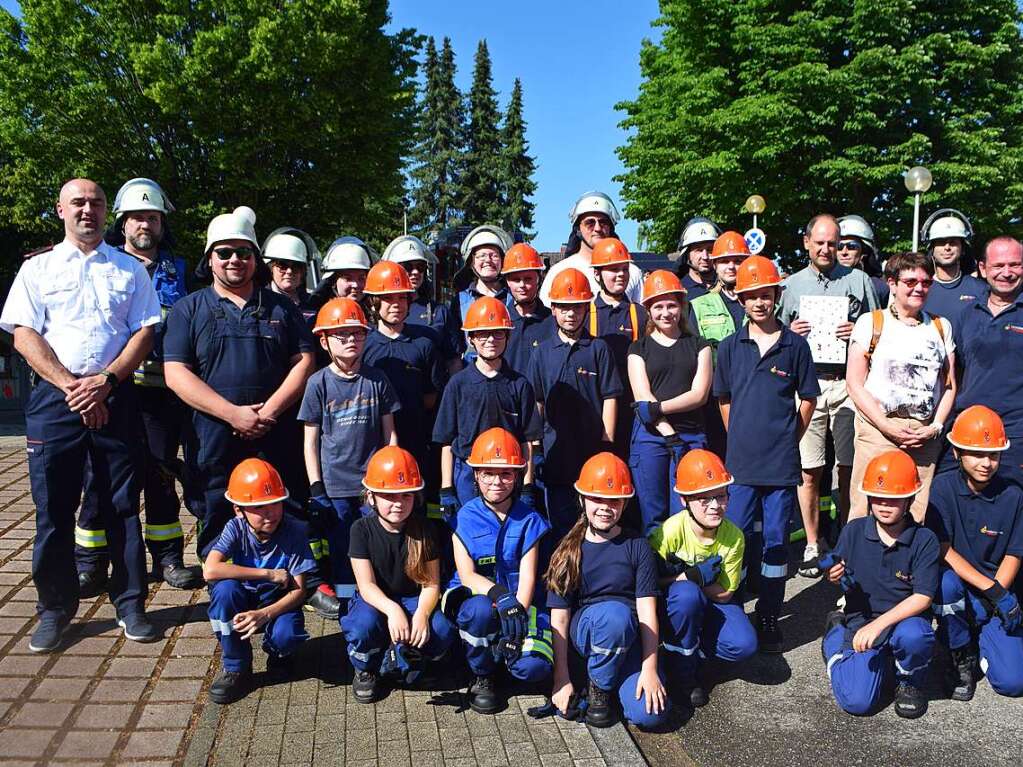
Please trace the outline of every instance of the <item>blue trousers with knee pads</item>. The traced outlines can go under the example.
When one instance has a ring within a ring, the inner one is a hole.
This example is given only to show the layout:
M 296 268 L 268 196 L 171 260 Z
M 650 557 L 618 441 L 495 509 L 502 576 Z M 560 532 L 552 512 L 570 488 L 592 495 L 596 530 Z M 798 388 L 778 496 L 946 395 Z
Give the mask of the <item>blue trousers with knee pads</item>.
M 493 653 L 501 636 L 499 614 L 487 595 L 477 595 L 468 599 L 461 605 L 456 620 L 459 635 L 464 645 L 467 662 L 473 673 L 482 676 L 493 674 L 500 662 Z M 532 605 L 529 609 L 529 630 L 523 643 L 520 657 L 507 665 L 508 671 L 514 678 L 529 682 L 537 682 L 549 678 L 553 672 L 553 650 L 549 616 Z
M 378 672 L 384 651 L 391 645 L 386 615 L 369 604 L 357 594 L 351 603 L 348 613 L 340 618 L 340 626 L 347 642 L 349 659 L 356 670 Z M 430 659 L 440 658 L 457 637 L 457 630 L 438 608 L 433 613 L 430 620 L 430 637 L 421 650 L 424 656 Z M 400 602 L 410 620 L 418 605 L 418 596 L 402 598 Z
M 252 650 L 250 640 L 242 640 L 233 626 L 233 619 L 237 614 L 264 606 L 275 600 L 280 592 L 276 592 L 269 602 L 261 604 L 256 593 L 246 588 L 241 581 L 228 579 L 213 582 L 210 587 L 210 601 L 208 612 L 211 626 L 221 645 L 222 651 L 222 664 L 225 671 L 239 672 L 252 669 Z M 281 657 L 289 656 L 309 637 L 304 628 L 304 621 L 301 609 L 281 614 L 266 624 L 262 648 L 268 653 Z
M 638 618 L 629 605 L 618 601 L 608 600 L 583 607 L 572 616 L 570 632 L 572 644 L 586 661 L 589 678 L 592 684 L 605 691 L 617 691 L 625 718 L 637 726 L 644 728 L 654 728 L 664 723 L 670 710 L 670 698 L 659 714 L 647 714 L 645 695 L 637 700 L 635 696 L 636 686 L 641 671 L 642 655 Z
M 682 509 L 681 498 L 673 491 L 677 463 L 689 450 L 706 447 L 706 439 L 704 434 L 679 434 L 685 445 L 673 450 L 664 445 L 664 436 L 652 433 L 637 418 L 633 425 L 629 462 L 643 525 L 643 534 L 647 536 L 670 516 L 679 513 Z
M 790 520 L 796 504 L 796 491 L 794 487 L 745 485 L 736 483 L 730 486 L 726 517 L 743 531 L 746 543 L 743 566 L 747 573 L 760 572 L 757 613 L 779 616 L 784 598 L 785 581 L 788 573 L 787 546 Z
M 942 573 L 939 589 L 932 608 L 937 616 L 939 641 L 951 649 L 959 649 L 968 646 L 975 632 L 978 637 L 980 665 L 993 689 L 1001 695 L 1012 697 L 1023 696 L 1023 628 L 1008 634 L 999 617 L 990 615 L 987 607 L 953 570 L 945 569 Z
M 912 616 L 894 626 L 888 637 L 866 652 L 855 652 L 851 646 L 855 631 L 867 622 L 850 618 L 848 626 L 835 626 L 823 638 L 822 649 L 833 693 L 837 703 L 845 712 L 856 715 L 867 715 L 876 712 L 885 686 L 895 677 L 921 687 L 934 649 L 935 635 L 929 620 L 919 616 Z
M 708 598 L 701 587 L 691 581 L 675 581 L 667 589 L 666 606 L 670 632 L 665 632 L 670 638 L 663 642 L 664 649 L 677 655 L 685 677 L 694 675 L 701 659 L 712 655 L 727 662 L 738 662 L 753 656 L 757 650 L 757 638 L 755 630 L 745 614 L 741 604 L 733 603 L 717 603 Z

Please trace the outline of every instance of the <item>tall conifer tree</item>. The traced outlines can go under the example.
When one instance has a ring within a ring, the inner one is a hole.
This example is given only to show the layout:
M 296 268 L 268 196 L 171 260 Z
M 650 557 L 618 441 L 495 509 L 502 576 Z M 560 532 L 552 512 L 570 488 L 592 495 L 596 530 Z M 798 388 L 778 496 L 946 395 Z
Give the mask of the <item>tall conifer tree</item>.
M 532 177 L 536 169 L 535 159 L 528 154 L 528 143 L 525 136 L 526 126 L 523 114 L 523 98 L 521 81 L 516 77 L 501 132 L 503 159 L 502 195 L 504 204 L 502 223 L 509 231 L 520 230 L 532 237 L 531 230 L 534 224 L 534 205 L 528 198 L 535 193 L 537 186 Z
M 499 222 L 503 219 L 501 137 L 497 126 L 501 118 L 496 95 L 492 83 L 491 62 L 486 41 L 481 40 L 475 56 L 473 82 L 468 98 L 469 114 L 465 144 L 464 170 L 461 182 L 461 207 L 465 223 L 474 225 L 486 222 Z

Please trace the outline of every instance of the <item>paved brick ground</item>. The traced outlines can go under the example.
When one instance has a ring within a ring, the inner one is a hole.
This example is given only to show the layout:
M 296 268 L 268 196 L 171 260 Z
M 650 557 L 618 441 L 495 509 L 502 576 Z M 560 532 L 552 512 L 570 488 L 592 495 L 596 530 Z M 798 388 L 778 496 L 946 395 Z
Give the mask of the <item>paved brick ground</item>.
M 34 509 L 29 493 L 23 438 L 0 437 L 0 767 L 25 764 L 266 765 L 320 764 L 470 767 L 513 764 L 629 767 L 646 763 L 623 727 L 594 732 L 582 725 L 551 719 L 535 721 L 523 713 L 542 699 L 521 695 L 499 716 L 482 717 L 465 710 L 458 688 L 396 692 L 372 707 L 354 703 L 337 627 L 307 614 L 307 626 L 313 636 L 300 653 L 294 675 L 288 679 L 267 679 L 264 656 L 256 649 L 257 681 L 263 686 L 243 701 L 224 708 L 207 702 L 207 688 L 219 665 L 207 620 L 205 591 L 183 592 L 152 583 L 148 611 L 166 638 L 147 646 L 125 640 L 116 626 L 113 609 L 105 597 L 83 601 L 61 653 L 44 657 L 29 653 L 28 640 L 34 624 L 35 594 L 30 575 Z M 456 682 L 454 670 L 442 669 L 440 676 Z M 182 520 L 191 535 L 192 519 L 185 513 Z

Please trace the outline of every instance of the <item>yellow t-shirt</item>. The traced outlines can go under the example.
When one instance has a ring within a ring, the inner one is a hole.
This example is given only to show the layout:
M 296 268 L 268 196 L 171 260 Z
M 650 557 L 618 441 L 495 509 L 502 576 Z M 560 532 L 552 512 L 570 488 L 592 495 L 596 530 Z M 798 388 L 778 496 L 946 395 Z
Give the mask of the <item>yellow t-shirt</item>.
M 716 554 L 722 557 L 722 566 L 716 582 L 728 591 L 733 592 L 740 586 L 744 548 L 744 537 L 742 531 L 727 519 L 723 520 L 718 529 L 715 541 L 709 545 L 705 545 L 698 540 L 690 525 L 689 511 L 683 511 L 670 517 L 662 525 L 650 534 L 649 541 L 655 552 L 665 560 L 670 553 L 690 565 L 698 564 Z

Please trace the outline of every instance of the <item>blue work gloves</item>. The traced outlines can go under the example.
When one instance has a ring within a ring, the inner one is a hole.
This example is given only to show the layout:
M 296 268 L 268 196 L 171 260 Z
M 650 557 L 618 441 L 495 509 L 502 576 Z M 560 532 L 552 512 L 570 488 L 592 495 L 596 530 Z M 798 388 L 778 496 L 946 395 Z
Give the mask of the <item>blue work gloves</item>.
M 662 406 L 660 402 L 653 402 L 644 401 L 631 403 L 637 416 L 643 424 L 649 427 L 653 427 L 663 416 Z
M 848 593 L 855 587 L 856 583 L 851 570 L 846 563 L 844 572 L 839 581 L 839 585 L 844 593 Z M 823 554 L 819 557 L 819 566 L 822 571 L 826 571 L 843 561 L 830 551 Z
M 708 585 L 714 582 L 718 575 L 720 574 L 722 559 L 720 555 L 716 554 L 695 565 L 686 568 L 684 572 L 687 580 L 692 582 L 701 587 Z
M 451 521 L 457 512 L 459 507 L 459 503 L 454 487 L 440 488 L 439 495 L 439 499 L 440 511 L 445 520 Z
M 404 684 L 412 684 L 420 676 L 423 657 L 421 651 L 402 642 L 391 644 L 385 652 L 380 667 L 380 676 L 392 679 Z
M 675 466 L 689 450 L 689 446 L 677 433 L 664 437 L 664 445 L 671 453 Z
M 497 584 L 490 589 L 487 595 L 494 603 L 500 618 L 502 636 L 509 641 L 519 644 L 525 639 L 528 631 L 528 622 L 527 611 L 518 601 L 515 594 L 503 585 Z
M 981 593 L 991 612 L 998 615 L 1006 632 L 1011 634 L 1021 626 L 1021 608 L 1015 595 L 1004 588 L 999 582 L 995 581 L 993 585 Z

